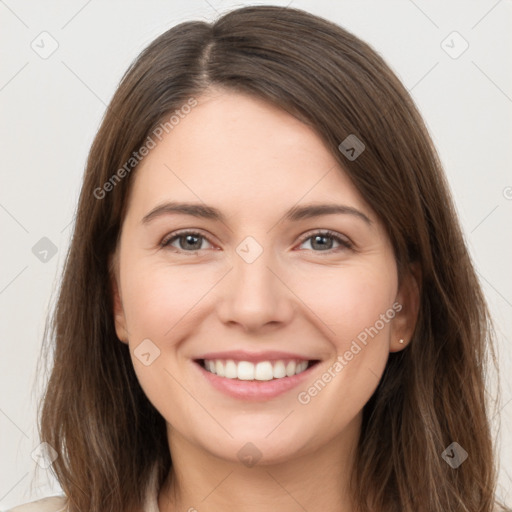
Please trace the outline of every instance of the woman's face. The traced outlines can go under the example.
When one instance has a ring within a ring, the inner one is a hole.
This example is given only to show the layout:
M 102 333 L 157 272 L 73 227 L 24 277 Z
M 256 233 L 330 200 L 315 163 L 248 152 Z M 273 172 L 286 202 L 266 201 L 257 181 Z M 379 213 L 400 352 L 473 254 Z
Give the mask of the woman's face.
M 314 131 L 287 113 L 260 100 L 242 94 L 218 91 L 197 99 L 199 103 L 146 155 L 137 170 L 115 260 L 115 320 L 118 337 L 129 345 L 135 371 L 147 397 L 166 420 L 170 439 L 180 439 L 208 453 L 232 461 L 261 458 L 260 463 L 275 462 L 306 454 L 358 430 L 362 409 L 376 388 L 390 352 L 405 348 L 412 332 L 417 301 L 408 277 L 399 289 L 396 262 L 385 229 Z M 337 206 L 321 212 L 320 205 Z

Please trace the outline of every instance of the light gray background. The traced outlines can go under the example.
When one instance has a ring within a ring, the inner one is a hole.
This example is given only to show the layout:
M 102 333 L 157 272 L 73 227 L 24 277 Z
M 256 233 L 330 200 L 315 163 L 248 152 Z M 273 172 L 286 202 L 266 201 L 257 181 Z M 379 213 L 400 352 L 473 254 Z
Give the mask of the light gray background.
M 30 455 L 39 443 L 36 433 L 35 417 L 40 388 L 34 381 L 46 313 L 53 299 L 72 229 L 72 221 L 88 149 L 107 105 L 123 72 L 142 49 L 157 36 L 178 22 L 190 19 L 212 20 L 221 12 L 253 2 L 203 1 L 44 1 L 0 0 L 0 129 L 1 153 L 0 225 L 2 242 L 0 272 L 1 349 L 0 366 L 0 510 L 59 490 L 46 469 L 40 469 L 30 489 L 36 464 Z M 501 461 L 499 497 L 512 502 L 512 387 L 509 374 L 512 363 L 511 335 L 512 289 L 510 265 L 512 250 L 512 176 L 511 172 L 512 78 L 512 6 L 510 1 L 376 1 L 317 1 L 267 2 L 302 8 L 338 23 L 371 44 L 383 56 L 410 91 L 424 117 L 441 156 L 456 202 L 466 238 L 497 325 L 502 372 L 501 441 L 498 448 Z M 31 250 L 42 237 L 50 238 L 58 252 L 44 263 Z M 45 60 L 30 45 L 50 50 L 51 41 L 44 31 L 57 41 L 58 49 Z M 460 51 L 462 41 L 449 35 L 456 30 L 470 45 L 457 59 L 449 55 Z

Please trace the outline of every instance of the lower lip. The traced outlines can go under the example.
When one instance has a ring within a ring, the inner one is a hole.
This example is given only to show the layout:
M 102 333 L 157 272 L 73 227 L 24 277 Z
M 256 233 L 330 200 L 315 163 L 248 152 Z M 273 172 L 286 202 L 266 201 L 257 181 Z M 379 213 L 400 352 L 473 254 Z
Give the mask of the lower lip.
M 248 381 L 221 377 L 204 369 L 200 363 L 194 362 L 199 369 L 201 373 L 214 388 L 234 398 L 246 400 L 264 400 L 273 398 L 286 392 L 296 387 L 311 375 L 311 373 L 318 364 L 317 362 L 302 372 L 296 375 L 267 381 Z

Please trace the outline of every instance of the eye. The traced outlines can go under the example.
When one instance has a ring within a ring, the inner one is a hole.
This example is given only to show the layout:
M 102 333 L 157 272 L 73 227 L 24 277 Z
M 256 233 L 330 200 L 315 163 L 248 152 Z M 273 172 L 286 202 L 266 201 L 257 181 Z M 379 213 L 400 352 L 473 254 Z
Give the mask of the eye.
M 195 231 L 183 231 L 171 234 L 160 243 L 161 247 L 166 248 L 173 248 L 177 249 L 176 252 L 194 252 L 203 249 L 202 245 L 204 240 L 205 241 L 209 242 L 206 237 Z M 178 246 L 174 245 L 177 241 Z
M 353 244 L 348 239 L 338 235 L 334 232 L 327 230 L 325 230 L 310 234 L 301 241 L 301 245 L 311 240 L 309 248 L 315 252 L 324 252 L 333 251 L 341 249 L 353 249 Z M 339 246 L 333 248 L 333 241 L 339 244 Z
M 185 252 L 194 253 L 205 248 L 202 242 L 206 242 L 212 245 L 206 237 L 197 231 L 184 230 L 176 233 L 172 233 L 162 240 L 160 244 L 161 248 L 173 248 L 177 252 Z M 328 230 L 318 231 L 303 238 L 300 245 L 309 242 L 311 247 L 306 249 L 316 252 L 328 252 L 345 249 L 352 249 L 353 245 L 348 239 Z M 332 247 L 336 242 L 339 247 Z

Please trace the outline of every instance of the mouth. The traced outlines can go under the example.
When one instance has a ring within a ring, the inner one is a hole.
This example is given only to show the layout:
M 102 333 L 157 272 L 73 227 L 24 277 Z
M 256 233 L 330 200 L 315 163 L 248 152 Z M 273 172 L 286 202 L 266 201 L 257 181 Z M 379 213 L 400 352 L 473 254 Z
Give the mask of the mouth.
M 243 350 L 231 350 L 227 351 L 204 353 L 192 360 L 198 373 L 199 381 L 221 393 L 235 399 L 247 401 L 265 401 L 286 393 L 300 386 L 304 386 L 306 380 L 313 377 L 313 373 L 321 364 L 323 359 L 311 358 L 303 354 L 284 351 L 266 351 L 254 352 Z
M 307 359 L 296 354 L 277 352 L 262 353 L 257 355 L 241 351 L 235 351 L 228 353 L 205 354 L 201 359 L 192 359 L 203 383 L 224 395 L 238 400 L 259 402 L 271 400 L 292 390 L 300 385 L 304 387 L 306 379 L 311 378 L 322 360 L 317 359 Z
M 195 360 L 205 371 L 218 377 L 242 381 L 269 381 L 289 378 L 301 374 L 317 364 L 320 360 L 308 360 L 293 358 L 273 360 L 264 360 L 256 362 L 244 360 L 224 359 L 217 358 L 213 359 L 199 359 Z

